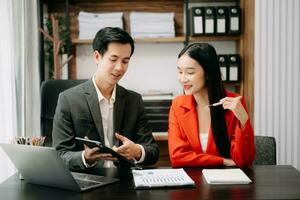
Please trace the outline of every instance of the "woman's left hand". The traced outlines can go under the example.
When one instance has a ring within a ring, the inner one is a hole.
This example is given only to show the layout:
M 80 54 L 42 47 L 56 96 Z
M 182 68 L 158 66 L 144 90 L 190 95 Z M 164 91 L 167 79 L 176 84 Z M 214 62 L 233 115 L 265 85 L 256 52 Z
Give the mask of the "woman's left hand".
M 231 110 L 240 122 L 241 126 L 244 127 L 249 117 L 247 112 L 246 111 L 241 102 L 241 96 L 237 97 L 234 97 L 236 98 L 230 97 L 226 97 L 220 100 L 220 101 L 222 104 L 224 109 L 228 109 Z
M 228 158 L 224 158 L 223 161 L 223 165 L 226 166 L 231 167 L 232 166 L 236 166 L 236 164 L 232 159 Z

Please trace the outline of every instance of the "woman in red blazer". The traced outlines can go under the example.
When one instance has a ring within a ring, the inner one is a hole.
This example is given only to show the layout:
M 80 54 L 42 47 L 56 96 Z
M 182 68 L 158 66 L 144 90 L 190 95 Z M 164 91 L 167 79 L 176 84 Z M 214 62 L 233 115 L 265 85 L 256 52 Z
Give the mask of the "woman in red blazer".
M 210 45 L 205 43 L 194 43 L 184 48 L 178 56 L 178 62 L 179 80 L 183 87 L 185 95 L 180 96 L 173 100 L 169 115 L 169 129 L 168 133 L 169 151 L 170 159 L 173 167 L 196 167 L 221 166 L 219 165 L 246 167 L 251 165 L 254 159 L 255 155 L 254 133 L 250 123 L 244 98 L 231 92 L 225 90 L 222 84 L 221 75 L 216 52 L 214 48 Z M 221 105 L 212 106 L 208 106 L 218 102 Z

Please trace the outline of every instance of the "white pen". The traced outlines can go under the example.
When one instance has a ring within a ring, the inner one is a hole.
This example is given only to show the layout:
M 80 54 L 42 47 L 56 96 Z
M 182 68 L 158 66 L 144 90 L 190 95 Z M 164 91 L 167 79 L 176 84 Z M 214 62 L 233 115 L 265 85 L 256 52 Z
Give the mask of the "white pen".
M 218 103 L 211 104 L 206 107 L 213 107 L 218 106 L 224 104 L 221 102 L 216 102 Z
M 208 105 L 205 107 L 213 107 L 218 106 L 223 104 L 223 100 L 221 103 L 221 99 L 219 102 Z M 237 96 L 239 97 L 235 97 L 235 99 L 239 99 L 239 100 L 243 97 L 241 96 Z

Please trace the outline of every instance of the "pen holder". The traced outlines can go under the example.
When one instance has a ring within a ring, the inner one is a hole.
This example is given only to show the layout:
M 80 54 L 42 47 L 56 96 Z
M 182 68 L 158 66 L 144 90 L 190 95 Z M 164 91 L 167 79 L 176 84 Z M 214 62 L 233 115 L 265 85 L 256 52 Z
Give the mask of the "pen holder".
M 47 137 L 43 136 L 34 136 L 30 137 L 16 137 L 11 140 L 11 143 L 14 144 L 28 145 L 39 146 L 43 146 L 44 144 L 45 138 Z

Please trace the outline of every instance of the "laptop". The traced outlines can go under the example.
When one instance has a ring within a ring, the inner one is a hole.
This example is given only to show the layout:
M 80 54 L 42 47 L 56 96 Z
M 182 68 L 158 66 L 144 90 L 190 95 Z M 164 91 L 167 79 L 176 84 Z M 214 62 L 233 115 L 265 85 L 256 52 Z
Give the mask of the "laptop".
M 79 192 L 106 185 L 119 181 L 119 179 L 108 177 L 87 174 L 81 173 L 70 172 L 68 168 L 60 157 L 55 149 L 50 147 L 33 146 L 29 145 L 9 144 L 0 143 L 0 145 L 14 164 L 18 170 L 22 175 L 27 183 L 30 183 L 59 188 L 75 191 L 79 191 Z

